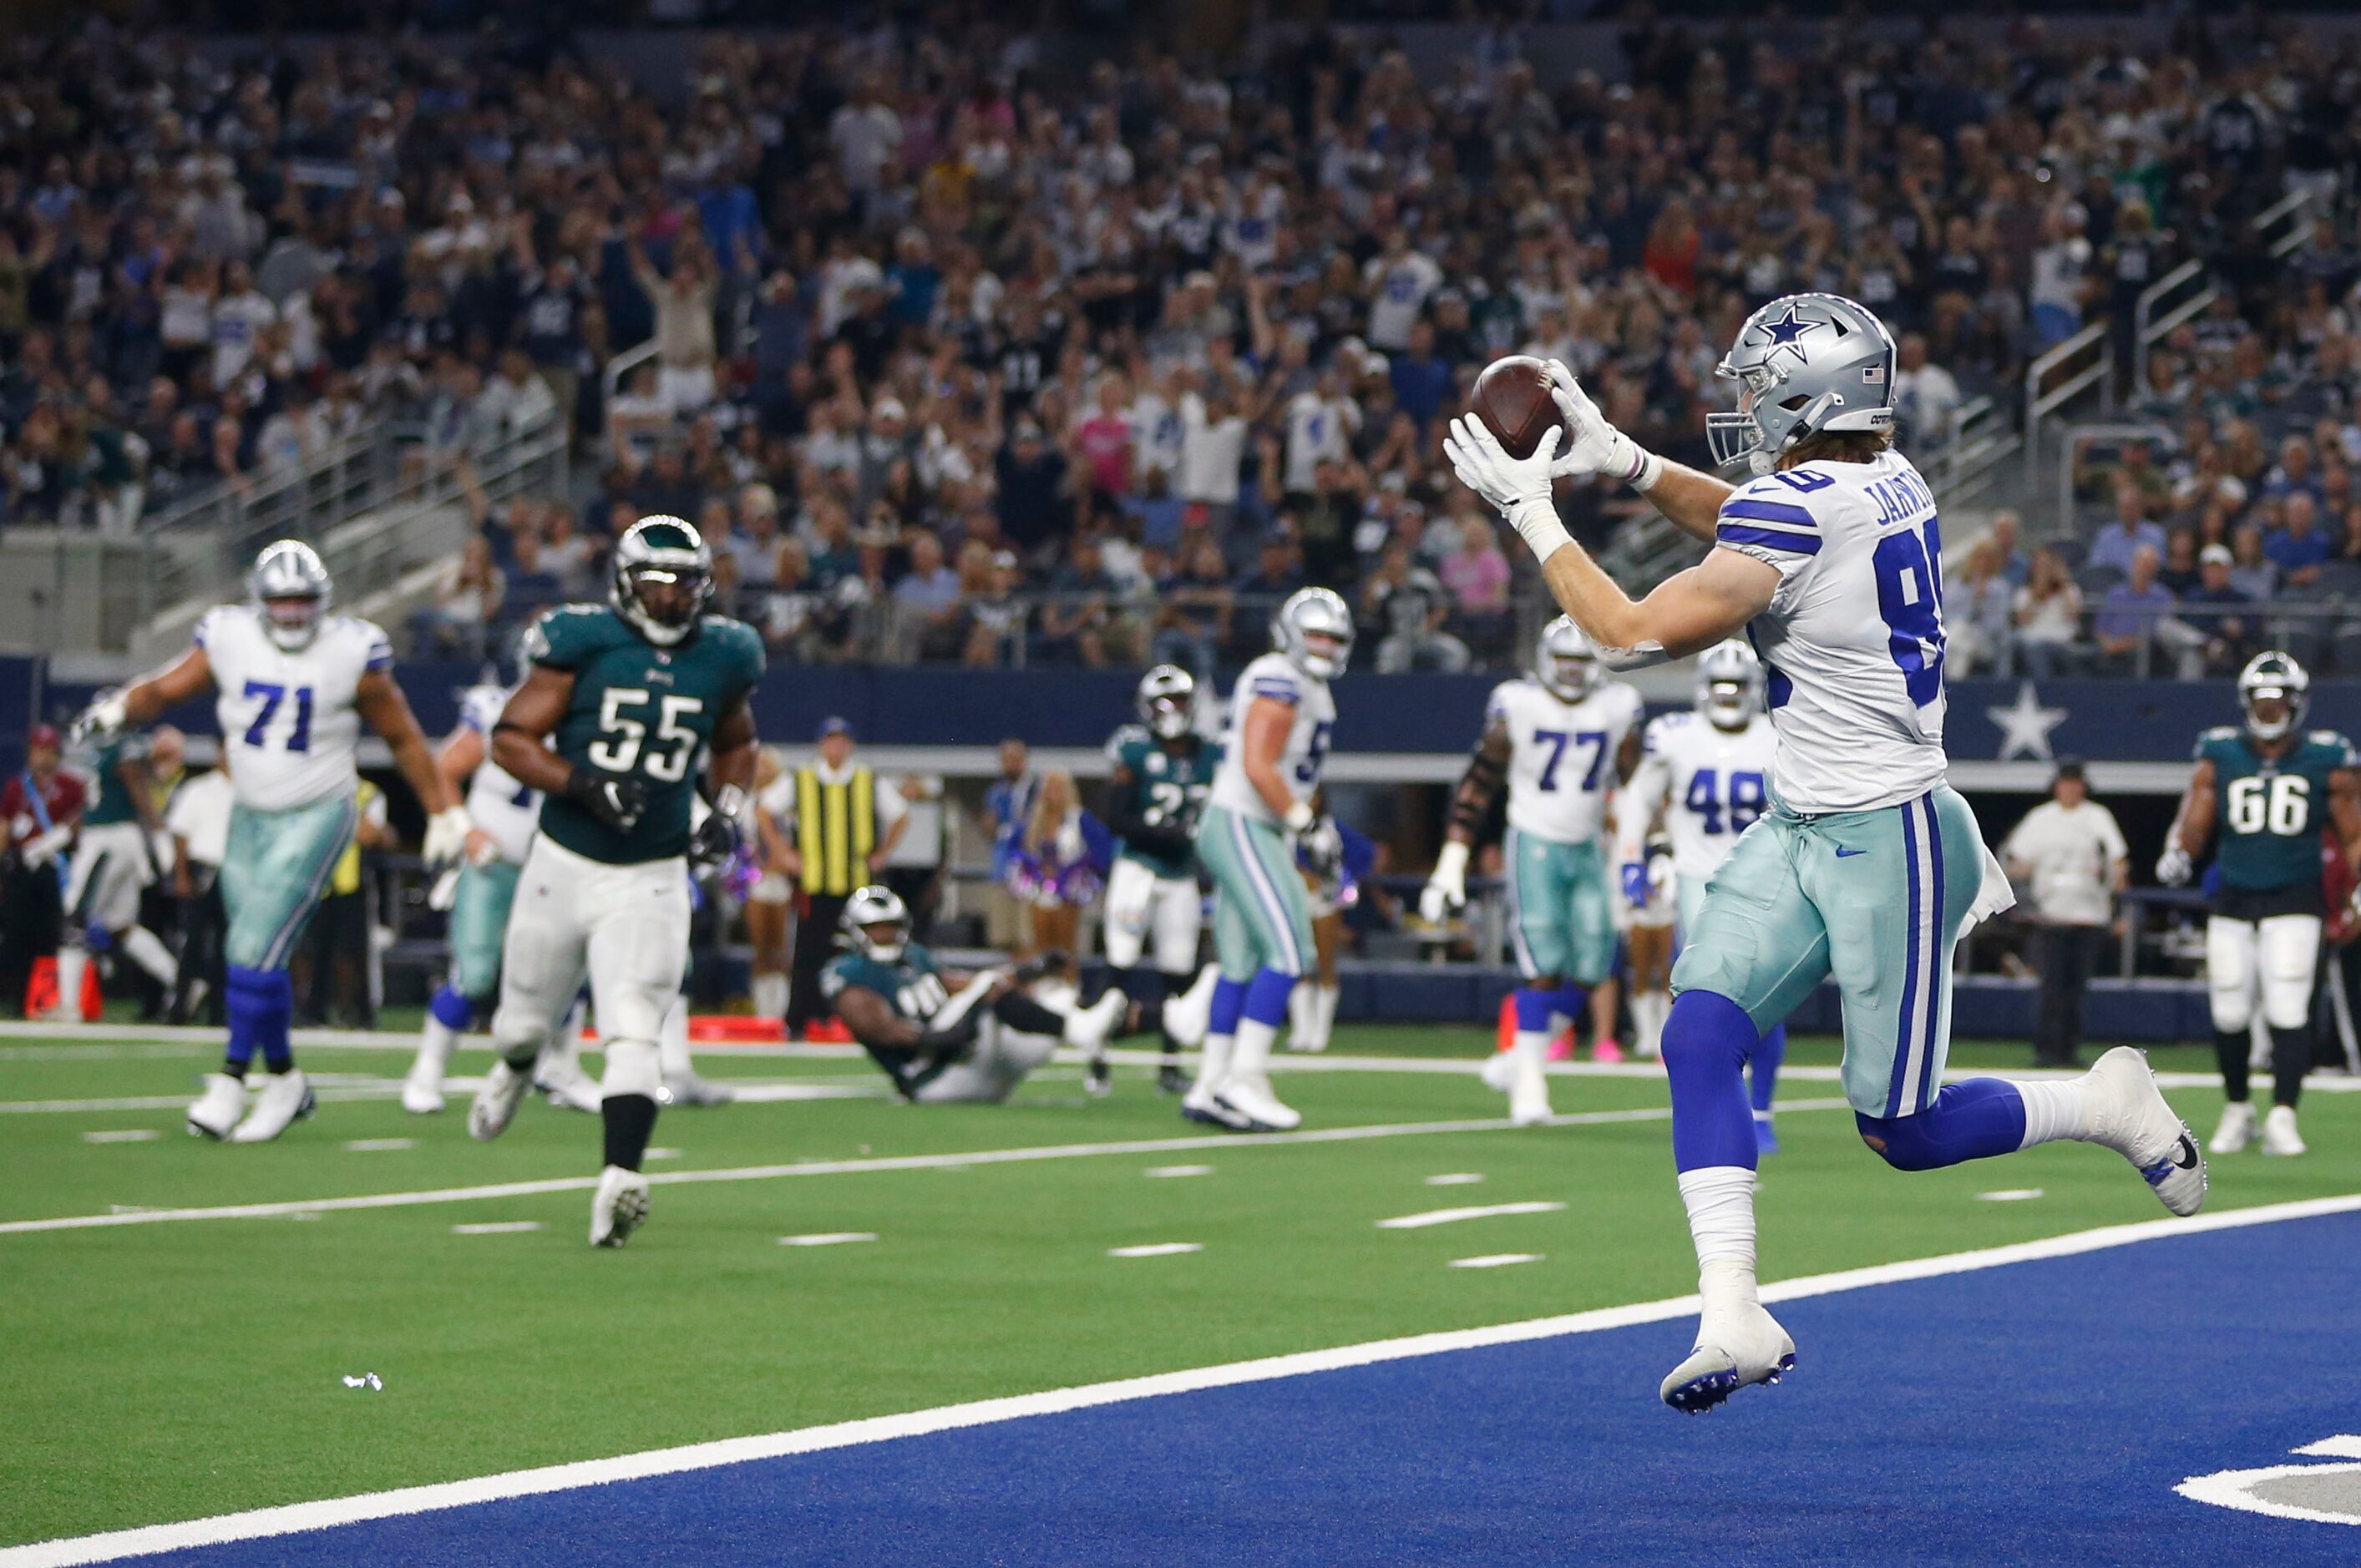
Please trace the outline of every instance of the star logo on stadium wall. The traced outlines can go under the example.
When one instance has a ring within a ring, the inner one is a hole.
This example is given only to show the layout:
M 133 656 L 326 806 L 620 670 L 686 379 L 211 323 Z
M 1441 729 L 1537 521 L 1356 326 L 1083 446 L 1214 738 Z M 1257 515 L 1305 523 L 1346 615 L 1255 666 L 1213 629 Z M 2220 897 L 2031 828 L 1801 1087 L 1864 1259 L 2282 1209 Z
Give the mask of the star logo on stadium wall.
M 1987 718 L 2003 732 L 1997 760 L 2007 761 L 2021 755 L 2041 761 L 2053 760 L 2050 733 L 2070 716 L 2067 709 L 2041 706 L 2034 682 L 2022 681 L 2014 705 L 1986 707 Z

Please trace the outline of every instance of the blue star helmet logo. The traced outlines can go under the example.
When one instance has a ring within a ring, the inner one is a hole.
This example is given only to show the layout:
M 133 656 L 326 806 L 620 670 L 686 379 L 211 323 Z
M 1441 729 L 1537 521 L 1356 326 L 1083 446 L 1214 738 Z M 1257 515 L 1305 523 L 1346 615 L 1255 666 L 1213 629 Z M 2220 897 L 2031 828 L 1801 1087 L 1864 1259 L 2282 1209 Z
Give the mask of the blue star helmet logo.
M 1794 304 L 1790 303 L 1784 317 L 1779 320 L 1763 322 L 1760 327 L 1769 334 L 1768 349 L 1772 354 L 1783 347 L 1794 352 L 1800 362 L 1803 358 L 1803 352 L 1797 341 L 1806 333 L 1822 328 L 1826 324 L 1820 321 L 1800 318 Z

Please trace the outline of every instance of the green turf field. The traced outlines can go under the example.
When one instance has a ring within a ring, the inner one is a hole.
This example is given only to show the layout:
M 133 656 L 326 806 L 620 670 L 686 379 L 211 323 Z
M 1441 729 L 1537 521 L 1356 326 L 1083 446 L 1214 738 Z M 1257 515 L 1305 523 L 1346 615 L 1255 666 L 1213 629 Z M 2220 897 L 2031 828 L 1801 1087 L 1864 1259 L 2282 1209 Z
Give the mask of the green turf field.
M 745 1082 L 860 1092 L 664 1114 L 651 1222 L 620 1253 L 584 1245 L 598 1123 L 533 1102 L 495 1146 L 467 1139 L 462 1091 L 441 1117 L 409 1118 L 390 1097 L 408 1045 L 307 1052 L 327 1104 L 274 1146 L 217 1146 L 184 1135 L 179 1110 L 214 1053 L 205 1042 L 108 1039 L 0 1039 L 0 1223 L 230 1204 L 284 1205 L 268 1214 L 0 1233 L 10 1442 L 0 1473 L 0 1544 L 171 1520 L 1295 1351 L 1685 1294 L 1695 1279 L 1670 1162 L 1663 1085 L 1648 1076 L 1559 1078 L 1557 1111 L 1643 1114 L 1515 1132 L 1472 1073 L 1426 1071 L 1416 1058 L 1281 1078 L 1308 1130 L 1380 1129 L 1345 1141 L 1213 1139 L 1180 1121 L 1139 1065 L 1121 1067 L 1112 1100 L 1087 1101 L 1076 1068 L 1053 1065 L 1007 1107 L 902 1107 L 857 1060 L 706 1052 L 708 1073 Z M 2160 1217 L 2163 1212 L 2119 1158 L 2070 1144 L 1918 1177 L 1891 1172 L 1860 1146 L 1832 1082 L 1792 1080 L 1761 1202 L 1766 1280 Z M 2361 1098 L 2321 1091 L 2306 1101 L 2307 1160 L 2217 1162 L 2214 1207 L 2361 1190 Z M 1473 1058 L 1488 1031 L 1343 1027 L 1336 1055 Z M 1565 1209 L 1397 1230 L 1376 1223 L 1447 1206 L 1557 1201 Z M 578 1188 L 360 1208 L 302 1204 L 555 1180 Z M 1056 1157 L 860 1167 L 861 1160 L 1062 1149 Z M 2202 1135 L 2220 1106 L 2213 1091 L 2171 1091 Z M 1968 1047 L 1954 1065 L 2016 1066 L 2023 1047 Z M 1517 1266 L 1452 1268 L 1453 1260 L 1507 1252 L 1541 1255 Z M 1112 1247 L 1195 1243 L 1193 1254 L 1116 1259 Z M 873 1233 L 874 1241 L 789 1247 L 780 1236 Z M 1832 1064 L 1833 1043 L 1799 1041 L 1790 1062 Z M 2159 1069 L 2202 1070 L 2195 1050 L 2158 1053 Z M 1978 1193 L 2038 1188 L 2038 1199 L 1988 1202 Z M 341 1378 L 371 1371 L 384 1391 L 348 1390 Z M 463 1052 L 454 1071 L 480 1072 L 486 1055 Z M 743 1179 L 665 1179 L 736 1169 Z M 540 1226 L 458 1234 L 455 1225 Z

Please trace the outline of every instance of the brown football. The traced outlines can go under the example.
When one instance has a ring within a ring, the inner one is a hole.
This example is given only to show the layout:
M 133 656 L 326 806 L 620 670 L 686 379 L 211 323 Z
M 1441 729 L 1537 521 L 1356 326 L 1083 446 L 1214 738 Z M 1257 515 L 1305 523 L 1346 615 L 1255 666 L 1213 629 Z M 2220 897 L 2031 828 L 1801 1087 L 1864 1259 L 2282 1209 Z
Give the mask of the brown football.
M 1549 428 L 1563 422 L 1551 395 L 1551 383 L 1545 361 L 1528 356 L 1512 356 L 1494 361 L 1481 372 L 1473 389 L 1470 402 L 1474 411 L 1513 457 L 1523 458 L 1532 455 Z

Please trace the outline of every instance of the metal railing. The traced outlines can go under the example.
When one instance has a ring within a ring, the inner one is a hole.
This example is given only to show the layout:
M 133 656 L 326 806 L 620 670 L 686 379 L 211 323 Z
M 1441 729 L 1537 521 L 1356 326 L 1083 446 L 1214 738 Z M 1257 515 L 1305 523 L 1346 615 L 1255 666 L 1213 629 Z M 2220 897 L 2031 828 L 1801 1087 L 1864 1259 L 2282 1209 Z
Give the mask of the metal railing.
M 2001 483 L 2003 464 L 2022 447 L 2022 441 L 2010 425 L 2004 410 L 1989 396 L 1979 396 L 1950 411 L 1945 444 L 1926 457 L 1922 468 L 1939 503 L 1951 507 L 1969 506 L 1991 493 Z
M 2136 397 L 2147 385 L 2148 365 L 2153 346 L 2209 307 L 2217 295 L 2203 262 L 2192 259 L 2172 269 L 2141 293 L 2135 305 L 2133 344 L 2133 394 Z
M 2132 612 L 2147 624 L 2128 650 L 2112 654 L 2102 647 L 2098 626 L 2112 611 L 2087 566 L 2075 574 L 2082 601 L 2074 638 L 2063 642 L 2028 640 L 2012 623 L 1997 646 L 1987 646 L 1989 630 L 1976 625 L 1967 600 L 1971 586 L 1960 581 L 1947 585 L 1947 627 L 1956 653 L 1972 652 L 1972 658 L 1954 658 L 1946 668 L 1952 676 L 2015 675 L 2043 679 L 2092 674 L 2179 680 L 2221 679 L 2235 674 L 2246 657 L 2267 646 L 2291 651 L 2313 676 L 2361 677 L 2361 563 L 2301 598 L 2281 593 L 2235 607 L 2191 604 Z M 2221 621 L 2238 621 L 2235 636 L 2223 634 Z
M 2070 535 L 2078 532 L 2074 480 L 2076 466 L 2082 449 L 2096 442 L 2147 441 L 2159 443 L 2169 451 L 2179 438 L 2168 426 L 2151 422 L 2110 422 L 2069 426 L 2059 445 L 2057 496 L 2058 510 L 2054 532 Z
M 652 336 L 610 356 L 605 363 L 601 372 L 602 395 L 600 408 L 602 435 L 611 417 L 611 411 L 624 379 L 640 366 L 653 361 L 656 356 L 656 340 Z
M 2094 387 L 2100 393 L 2103 408 L 2111 405 L 2114 355 L 2110 329 L 2104 322 L 2087 326 L 2032 362 L 2026 370 L 2024 448 L 2028 470 L 2037 466 L 2040 426 L 2045 420 Z
M 2311 237 L 2312 220 L 2302 214 L 2313 198 L 2311 191 L 2300 190 L 2290 192 L 2250 221 L 2250 230 L 2264 237 L 2265 247 L 2271 258 L 2283 258 L 2302 246 Z

